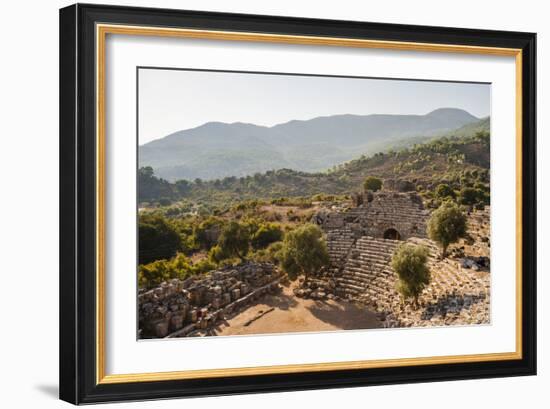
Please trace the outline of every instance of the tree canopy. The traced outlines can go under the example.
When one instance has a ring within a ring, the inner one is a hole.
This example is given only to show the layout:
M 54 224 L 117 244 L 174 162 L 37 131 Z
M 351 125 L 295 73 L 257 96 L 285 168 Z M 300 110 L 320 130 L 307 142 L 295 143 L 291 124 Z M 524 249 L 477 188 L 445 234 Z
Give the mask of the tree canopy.
M 242 260 L 244 260 L 249 249 L 250 245 L 250 237 L 248 229 L 244 226 L 234 221 L 230 221 L 223 229 L 219 238 L 218 243 L 221 252 L 228 257 L 236 256 Z
M 285 235 L 281 252 L 281 258 L 283 270 L 288 274 L 291 279 L 295 279 L 298 275 L 303 274 L 306 278 L 328 264 L 329 260 L 328 252 L 326 244 L 323 238 L 322 232 L 318 226 L 311 224 L 305 224 L 290 232 Z
M 456 204 L 448 201 L 443 203 L 438 209 L 433 212 L 428 222 L 428 234 L 430 238 L 440 244 L 442 248 L 442 258 L 446 257 L 446 252 L 449 245 L 458 241 L 460 237 L 465 237 L 466 233 L 466 217 Z
M 455 193 L 453 189 L 447 184 L 439 184 L 436 188 L 435 193 L 436 197 L 440 199 L 455 198 Z
M 381 189 L 382 187 L 382 180 L 379 178 L 372 176 L 368 176 L 364 181 L 364 182 L 363 186 L 365 190 L 377 191 Z
M 139 264 L 145 264 L 156 260 L 172 258 L 182 247 L 181 237 L 174 227 L 162 215 L 142 215 L 139 220 Z
M 413 298 L 416 305 L 419 296 L 424 288 L 429 284 L 431 277 L 430 271 L 427 265 L 428 250 L 423 246 L 417 246 L 409 244 L 402 244 L 393 255 L 391 263 L 392 267 L 398 276 L 399 280 L 397 288 L 404 298 Z
M 282 240 L 283 236 L 283 232 L 279 226 L 273 223 L 268 223 L 260 226 L 255 232 L 252 237 L 252 245 L 255 249 L 264 248 L 270 244 Z

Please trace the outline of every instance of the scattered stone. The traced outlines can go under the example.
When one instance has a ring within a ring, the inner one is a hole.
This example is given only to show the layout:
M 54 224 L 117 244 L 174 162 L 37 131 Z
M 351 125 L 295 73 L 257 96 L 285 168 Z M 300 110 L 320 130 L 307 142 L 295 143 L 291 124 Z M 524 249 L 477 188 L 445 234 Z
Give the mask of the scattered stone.
M 263 295 L 280 291 L 279 282 L 283 274 L 273 264 L 247 262 L 234 267 L 229 267 L 211 272 L 200 277 L 192 277 L 185 280 L 174 279 L 162 283 L 156 288 L 146 291 L 141 290 L 138 295 L 139 317 L 139 333 L 141 338 L 185 336 L 199 335 L 198 330 L 209 330 L 218 321 L 245 307 Z

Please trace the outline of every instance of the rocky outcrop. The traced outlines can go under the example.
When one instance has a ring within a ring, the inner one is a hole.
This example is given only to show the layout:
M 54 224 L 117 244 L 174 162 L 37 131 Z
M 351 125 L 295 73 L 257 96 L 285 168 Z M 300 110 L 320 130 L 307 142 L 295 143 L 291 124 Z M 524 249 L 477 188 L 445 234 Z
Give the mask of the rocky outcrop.
M 201 330 L 206 330 L 268 292 L 272 292 L 278 290 L 281 273 L 272 263 L 245 263 L 235 267 L 231 267 L 209 273 L 203 276 L 189 278 L 185 280 L 174 279 L 163 283 L 158 287 L 150 290 L 141 292 L 138 296 L 139 314 L 139 334 L 140 338 L 180 337 L 194 335 Z

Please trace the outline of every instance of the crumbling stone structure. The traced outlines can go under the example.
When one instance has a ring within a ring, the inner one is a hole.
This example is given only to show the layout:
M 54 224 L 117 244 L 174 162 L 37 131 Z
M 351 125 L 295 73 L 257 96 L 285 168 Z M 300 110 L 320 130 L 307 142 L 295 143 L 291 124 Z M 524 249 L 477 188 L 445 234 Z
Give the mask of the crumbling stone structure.
M 490 319 L 490 275 L 488 269 L 489 261 L 489 208 L 468 214 L 469 235 L 475 239 L 470 245 L 464 240 L 452 249 L 474 256 L 485 261 L 485 271 L 480 271 L 480 263 L 466 263 L 472 259 L 439 260 L 439 250 L 436 244 L 427 238 L 426 226 L 429 215 L 416 193 L 381 192 L 377 193 L 368 192 L 354 202 L 363 204 L 343 211 L 321 212 L 315 216 L 313 221 L 320 225 L 327 235 L 327 244 L 331 266 L 294 294 L 314 298 L 333 296 L 360 301 L 378 313 L 383 325 L 387 327 L 488 323 Z M 424 246 L 429 250 L 429 265 L 432 275 L 432 281 L 420 297 L 421 308 L 413 309 L 410 304 L 402 302 L 402 298 L 396 290 L 397 276 L 391 267 L 391 261 L 394 251 L 403 241 Z
M 282 276 L 281 272 L 271 263 L 244 263 L 235 267 L 230 267 L 209 273 L 203 276 L 191 277 L 185 280 L 174 279 L 163 283 L 158 287 L 138 294 L 139 316 L 139 338 L 147 338 L 182 337 L 195 335 L 199 332 L 214 327 L 219 322 L 268 292 L 276 292 L 279 288 L 279 282 Z
M 360 206 L 350 208 L 343 212 L 333 212 L 327 211 L 319 212 L 314 218 L 314 222 L 318 224 L 328 233 L 345 232 L 345 236 L 350 232 L 357 238 L 365 236 L 398 240 L 405 240 L 411 237 L 426 237 L 426 225 L 429 212 L 423 205 L 421 198 L 414 192 L 409 193 L 385 192 L 376 193 L 368 192 L 363 194 Z

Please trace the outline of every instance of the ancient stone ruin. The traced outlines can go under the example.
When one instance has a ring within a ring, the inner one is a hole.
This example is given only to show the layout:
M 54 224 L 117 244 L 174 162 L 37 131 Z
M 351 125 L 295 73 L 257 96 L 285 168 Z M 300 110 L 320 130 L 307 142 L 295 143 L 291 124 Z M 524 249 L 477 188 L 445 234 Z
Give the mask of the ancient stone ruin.
M 376 313 L 381 327 L 391 327 L 484 324 L 490 323 L 490 209 L 471 211 L 468 215 L 468 237 L 449 247 L 449 257 L 441 260 L 438 246 L 427 237 L 426 227 L 430 211 L 424 207 L 421 198 L 414 192 L 383 192 L 358 194 L 354 201 L 359 205 L 321 210 L 311 219 L 325 231 L 330 261 L 330 265 L 293 288 L 295 296 L 320 301 L 328 299 L 337 301 L 342 299 L 359 304 Z M 258 302 L 261 297 L 278 292 L 283 275 L 273 264 L 247 262 L 183 280 L 175 279 L 162 283 L 159 287 L 138 293 L 140 338 L 165 338 L 213 335 L 230 319 Z M 405 302 L 397 290 L 398 277 L 391 267 L 392 254 L 402 242 L 425 246 L 429 253 L 428 262 L 432 279 L 419 298 L 419 306 L 415 307 L 409 302 Z
M 196 277 L 191 277 L 185 280 L 175 279 L 162 283 L 159 287 L 138 293 L 139 317 L 139 338 L 150 338 L 179 337 L 202 335 L 206 333 L 220 322 L 226 319 L 265 294 L 278 291 L 282 273 L 271 263 L 244 263 L 235 267 L 230 267 L 209 273 L 204 276 Z
M 362 194 L 361 205 L 347 209 L 342 212 L 321 211 L 315 216 L 314 222 L 320 225 L 327 233 L 331 233 L 334 238 L 340 233 L 347 235 L 351 234 L 358 238 L 364 236 L 397 240 L 404 240 L 410 237 L 426 237 L 426 224 L 429 213 L 424 207 L 421 198 L 415 193 L 382 192 L 378 193 L 367 192 Z
M 377 312 L 385 327 L 489 323 L 489 299 L 490 285 L 489 262 L 489 209 L 473 212 L 468 217 L 469 240 L 463 240 L 452 248 L 461 258 L 440 260 L 437 245 L 427 238 L 426 225 L 430 212 L 425 209 L 419 196 L 415 193 L 382 192 L 378 193 L 367 192 L 354 200 L 359 206 L 339 211 L 321 211 L 312 219 L 327 233 L 327 243 L 331 267 L 296 291 L 296 295 L 320 299 L 319 294 L 359 301 Z M 403 300 L 396 289 L 397 276 L 391 267 L 391 258 L 398 245 L 403 242 L 426 246 L 429 251 L 429 266 L 432 273 L 431 284 L 425 289 L 420 298 L 421 308 L 415 309 Z

